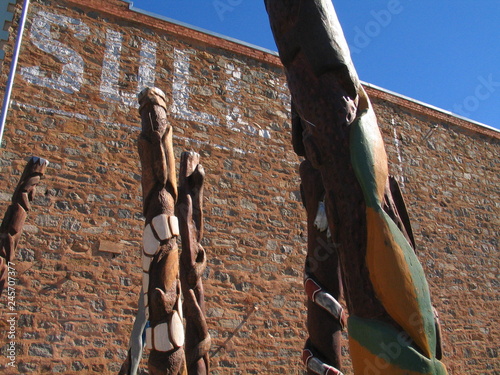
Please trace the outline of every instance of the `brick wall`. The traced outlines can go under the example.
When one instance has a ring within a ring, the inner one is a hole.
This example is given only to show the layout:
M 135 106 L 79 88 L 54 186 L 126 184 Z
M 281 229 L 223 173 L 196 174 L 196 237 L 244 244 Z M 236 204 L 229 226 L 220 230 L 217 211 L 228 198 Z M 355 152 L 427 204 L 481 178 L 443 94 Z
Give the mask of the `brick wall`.
M 16 258 L 16 368 L 8 367 L 9 338 L 5 294 L 0 300 L 2 315 L 0 366 L 6 374 L 29 373 L 116 373 L 124 359 L 140 288 L 140 244 L 142 231 L 140 173 L 136 142 L 140 124 L 134 97 L 144 84 L 153 84 L 167 93 L 177 158 L 183 150 L 199 151 L 207 174 L 205 196 L 205 236 L 203 243 L 209 257 L 205 279 L 208 322 L 213 341 L 211 365 L 213 374 L 303 374 L 299 356 L 306 337 L 302 266 L 306 248 L 305 218 L 298 193 L 298 160 L 290 147 L 289 95 L 277 56 L 129 11 L 126 2 L 89 0 L 85 3 L 37 0 L 31 6 L 0 157 L 0 213 L 4 212 L 29 155 L 41 156 L 51 161 L 28 218 Z M 383 130 L 392 171 L 402 182 L 418 245 L 417 252 L 426 271 L 433 298 L 443 323 L 446 362 L 451 374 L 496 374 L 500 369 L 498 357 L 498 323 L 499 133 L 373 88 L 368 88 Z M 9 65 L 2 65 L 0 84 L 5 86 Z M 5 48 L 7 60 L 11 59 L 13 39 Z M 351 374 L 346 348 L 346 374 Z

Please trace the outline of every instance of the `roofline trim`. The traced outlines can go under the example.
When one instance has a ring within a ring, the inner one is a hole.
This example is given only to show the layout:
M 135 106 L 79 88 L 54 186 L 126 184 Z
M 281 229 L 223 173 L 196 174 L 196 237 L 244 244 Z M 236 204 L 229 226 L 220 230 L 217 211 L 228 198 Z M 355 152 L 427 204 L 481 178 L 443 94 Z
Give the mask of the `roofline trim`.
M 461 120 L 466 121 L 475 125 L 480 126 L 492 131 L 499 132 L 500 134 L 500 130 L 493 127 L 477 121 L 464 117 L 454 113 L 435 106 L 401 94 L 395 92 L 378 86 L 373 84 L 362 81 L 363 86 L 369 87 L 376 90 L 381 91 L 390 95 L 395 96 L 400 98 L 414 103 L 428 108 L 449 116 L 457 118 Z
M 161 20 L 175 26 L 191 30 L 218 39 L 229 42 L 229 44 L 238 45 L 244 47 L 249 52 L 237 51 L 227 45 L 218 47 L 240 54 L 283 68 L 279 56 L 278 52 L 230 37 L 164 16 L 135 7 L 132 0 L 120 0 L 124 3 L 128 4 L 128 10 L 142 15 L 148 17 Z M 404 95 L 392 91 L 367 82 L 361 82 L 364 86 L 377 92 L 396 98 L 401 99 L 407 102 L 430 109 L 436 112 L 435 114 L 425 114 L 434 118 L 452 123 L 457 126 L 474 131 L 496 138 L 500 138 L 500 130 L 493 127 L 451 112 Z M 191 38 L 203 43 L 208 43 L 195 37 Z M 409 105 L 402 105 L 409 109 L 413 109 Z M 249 51 L 259 52 L 255 55 Z M 382 99 L 382 95 L 374 95 Z M 67 0 L 71 2 L 76 2 L 76 0 Z M 386 99 L 394 103 L 395 100 Z M 266 55 L 271 58 L 265 58 Z
M 180 21 L 176 20 L 172 18 L 138 8 L 133 5 L 133 1 L 127 0 L 121 0 L 129 4 L 129 10 L 138 13 L 164 21 L 199 32 L 221 39 L 234 43 L 275 56 L 275 57 L 279 57 L 278 52 L 234 38 L 212 31 L 187 23 Z
M 122 0 L 129 4 L 129 10 L 173 24 L 190 29 L 221 39 L 263 52 L 279 58 L 278 52 L 233 38 L 222 34 L 205 29 L 161 15 L 138 8 L 133 6 L 133 1 L 127 0 Z M 411 102 L 423 106 L 441 113 L 475 125 L 500 134 L 500 130 L 493 127 L 451 112 L 415 99 L 378 86 L 367 82 L 362 82 L 362 85 Z

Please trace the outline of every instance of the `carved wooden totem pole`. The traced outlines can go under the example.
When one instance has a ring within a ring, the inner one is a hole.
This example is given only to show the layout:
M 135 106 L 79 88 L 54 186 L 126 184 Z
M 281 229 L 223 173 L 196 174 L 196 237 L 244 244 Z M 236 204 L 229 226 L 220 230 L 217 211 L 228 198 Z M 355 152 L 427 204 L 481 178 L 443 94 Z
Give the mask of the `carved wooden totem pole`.
M 49 163 L 47 160 L 36 157 L 31 157 L 24 170 L 12 198 L 12 203 L 8 208 L 0 228 L 0 296 L 6 284 L 9 263 L 13 262 L 16 250 L 28 212 L 32 209 L 30 202 L 33 200 L 37 186 Z
M 192 152 L 185 152 L 181 155 L 179 185 L 179 198 L 176 208 L 178 218 L 179 216 L 182 247 L 180 273 L 184 301 L 183 306 L 186 323 L 186 336 L 185 349 L 188 375 L 207 375 L 209 371 L 209 359 L 208 355 L 211 341 L 205 317 L 204 289 L 202 282 L 202 275 L 206 265 L 206 254 L 200 242 L 203 234 L 203 184 L 205 173 L 203 168 L 199 161 L 199 154 Z
M 144 345 L 151 349 L 149 364 L 150 374 L 175 374 L 206 375 L 209 370 L 210 337 L 205 318 L 204 290 L 201 278 L 206 265 L 206 254 L 200 243 L 202 237 L 203 219 L 202 209 L 204 172 L 197 153 L 185 151 L 181 156 L 179 193 L 176 185 L 175 168 L 172 140 L 172 127 L 167 123 L 165 94 L 157 88 L 149 88 L 142 91 L 139 96 L 142 130 L 139 140 L 139 151 L 142 167 L 142 180 L 144 215 L 146 219 L 143 240 L 142 264 L 143 268 L 143 291 L 139 297 L 137 314 L 131 335 L 128 355 L 120 370 L 119 375 L 137 375 Z M 176 240 L 180 234 L 183 250 L 179 256 Z M 183 312 L 186 316 L 186 334 L 183 332 Z M 181 288 L 184 296 L 181 304 Z M 146 342 L 142 342 L 144 330 Z
M 184 334 L 181 299 L 181 288 L 179 278 L 179 253 L 176 240 L 179 235 L 179 224 L 174 212 L 177 195 L 174 155 L 172 141 L 172 128 L 167 121 L 166 103 L 164 94 L 157 88 L 148 89 L 140 93 L 139 98 L 142 129 L 138 142 L 138 146 L 142 169 L 143 213 L 145 217 L 145 227 L 143 237 L 143 252 L 142 256 L 143 276 L 143 290 L 145 314 L 146 320 L 150 322 L 150 327 L 146 327 L 146 346 L 150 351 L 148 366 L 150 374 L 185 374 Z
M 440 362 L 440 343 L 438 330 L 423 269 L 416 256 L 405 206 L 394 180 L 389 178 L 387 158 L 381 134 L 370 102 L 358 78 L 350 57 L 347 44 L 330 0 L 265 0 L 271 26 L 286 73 L 294 110 L 298 116 L 293 119 L 293 139 L 295 151 L 306 159 L 301 167 L 302 186 L 308 215 L 308 227 L 311 232 L 313 217 L 322 218 L 317 212 L 323 202 L 333 247 L 330 251 L 334 257 L 338 254 L 342 273 L 343 289 L 349 313 L 348 328 L 350 351 L 355 374 L 446 374 L 445 366 Z M 342 322 L 342 313 L 333 297 L 342 291 L 336 284 L 338 277 L 334 260 L 315 257 L 313 248 L 318 245 L 318 229 L 312 228 L 313 240 L 309 239 L 308 268 L 316 274 L 312 278 L 306 277 L 306 290 L 311 299 L 324 310 L 330 312 L 336 322 Z M 325 314 L 325 325 L 308 319 L 310 338 L 304 354 L 309 374 L 338 374 L 338 342 L 327 335 L 339 335 Z M 329 271 L 323 268 L 323 261 L 330 270 L 330 281 L 326 277 Z M 309 313 L 317 313 L 309 302 Z M 315 260 L 318 269 L 310 269 Z M 328 327 L 328 333 L 320 332 L 324 327 Z M 324 191 L 317 187 L 319 180 Z M 320 319 L 319 313 L 314 319 Z
M 324 190 L 319 171 L 313 168 L 310 161 L 306 160 L 300 165 L 301 187 L 301 193 L 307 214 L 308 238 L 308 248 L 305 265 L 304 285 L 308 299 L 307 306 L 308 310 L 307 327 L 309 334 L 303 353 L 303 359 L 310 373 L 329 374 L 335 374 L 341 363 L 341 332 L 346 323 L 343 309 L 338 301 L 342 295 L 342 286 L 339 260 L 336 248 L 330 237 L 324 204 Z

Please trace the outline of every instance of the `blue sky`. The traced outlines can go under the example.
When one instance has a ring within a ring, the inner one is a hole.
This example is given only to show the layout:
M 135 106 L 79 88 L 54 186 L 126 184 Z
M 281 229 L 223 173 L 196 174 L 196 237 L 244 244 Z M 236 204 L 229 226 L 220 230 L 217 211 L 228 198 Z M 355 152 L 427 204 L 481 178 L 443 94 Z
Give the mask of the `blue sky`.
M 356 68 L 361 80 L 440 108 L 495 128 L 500 129 L 500 0 L 334 0 L 334 5 L 346 36 Z M 132 6 L 261 47 L 276 51 L 263 0 L 133 0 Z

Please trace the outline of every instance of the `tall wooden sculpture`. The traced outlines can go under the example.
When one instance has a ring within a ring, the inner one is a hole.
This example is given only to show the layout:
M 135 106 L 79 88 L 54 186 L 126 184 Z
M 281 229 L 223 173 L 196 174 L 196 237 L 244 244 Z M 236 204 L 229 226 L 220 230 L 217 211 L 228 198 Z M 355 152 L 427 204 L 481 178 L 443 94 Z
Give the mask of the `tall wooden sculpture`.
M 309 161 L 305 160 L 300 167 L 302 200 L 306 208 L 308 228 L 308 248 L 305 265 L 304 285 L 308 299 L 307 306 L 308 310 L 307 327 L 309 334 L 303 353 L 303 358 L 309 374 L 320 373 L 336 374 L 341 365 L 341 332 L 345 324 L 345 316 L 342 307 L 338 301 L 342 295 L 342 286 L 339 260 L 336 246 L 331 241 L 324 204 L 324 190 L 319 171 L 313 168 Z
M 157 88 L 147 88 L 139 96 L 142 131 L 139 138 L 138 146 L 142 169 L 143 213 L 145 217 L 145 227 L 143 235 L 143 252 L 142 256 L 145 317 L 151 324 L 146 329 L 146 346 L 150 351 L 148 366 L 150 375 L 165 374 L 172 375 L 185 373 L 184 334 L 181 299 L 181 288 L 179 278 L 179 254 L 176 240 L 179 235 L 179 224 L 174 212 L 177 195 L 177 187 L 175 173 L 175 164 L 172 141 L 172 128 L 167 121 L 166 103 L 164 94 Z
M 36 188 L 48 165 L 48 161 L 44 159 L 36 157 L 31 157 L 24 170 L 12 198 L 12 203 L 8 208 L 3 221 L 0 227 L 0 296 L 6 284 L 9 263 L 13 262 L 16 250 L 28 212 L 32 209 L 30 203 L 33 199 L 36 191 Z
M 172 127 L 167 123 L 165 96 L 158 88 L 147 88 L 139 96 L 142 130 L 139 140 L 139 151 L 142 167 L 142 184 L 146 222 L 143 240 L 143 293 L 139 296 L 138 311 L 130 338 L 130 346 L 127 357 L 120 370 L 119 375 L 137 375 L 144 345 L 151 349 L 149 371 L 153 374 L 170 374 L 187 373 L 191 375 L 207 375 L 209 370 L 210 337 L 205 318 L 204 290 L 201 278 L 206 265 L 206 254 L 200 242 L 203 234 L 203 214 L 202 210 L 204 171 L 197 153 L 185 152 L 181 155 L 179 195 L 177 190 L 172 142 Z M 181 234 L 182 251 L 180 258 L 175 240 Z M 186 333 L 184 339 L 183 312 L 186 316 Z M 181 305 L 181 288 L 184 295 L 184 301 Z
M 211 341 L 205 317 L 204 289 L 202 282 L 202 275 L 206 265 L 206 254 L 200 242 L 203 234 L 203 184 L 205 173 L 203 168 L 199 161 L 199 154 L 192 152 L 185 152 L 181 155 L 179 185 L 179 198 L 176 209 L 178 218 L 179 216 L 182 247 L 180 273 L 184 301 L 183 306 L 186 323 L 186 338 L 185 347 L 188 375 L 209 375 L 209 359 L 208 354 Z
M 439 359 L 440 344 L 428 287 L 422 268 L 414 252 L 413 243 L 405 207 L 395 183 L 389 178 L 387 158 L 383 142 L 371 104 L 355 72 L 341 28 L 330 0 L 265 0 L 271 26 L 286 73 L 294 109 L 298 115 L 293 121 L 293 135 L 294 149 L 307 160 L 301 168 L 308 217 L 316 204 L 318 192 L 309 192 L 310 176 L 318 172 L 324 191 L 324 204 L 332 241 L 339 257 L 346 301 L 349 312 L 348 326 L 349 342 L 354 372 L 358 374 L 446 374 L 446 369 Z M 331 339 L 325 349 L 319 347 L 304 356 L 310 374 L 334 374 L 339 372 L 323 361 L 335 361 L 335 349 L 329 349 Z M 306 280 L 306 289 L 315 301 L 323 288 L 328 293 L 333 287 L 318 277 L 313 286 Z M 335 311 L 335 301 L 327 297 L 327 303 Z M 310 330 L 323 329 L 321 324 L 309 325 Z M 333 269 L 330 277 L 338 278 Z

